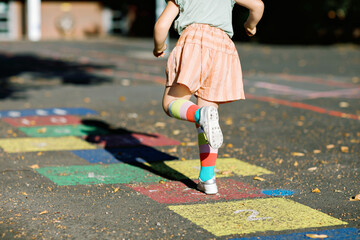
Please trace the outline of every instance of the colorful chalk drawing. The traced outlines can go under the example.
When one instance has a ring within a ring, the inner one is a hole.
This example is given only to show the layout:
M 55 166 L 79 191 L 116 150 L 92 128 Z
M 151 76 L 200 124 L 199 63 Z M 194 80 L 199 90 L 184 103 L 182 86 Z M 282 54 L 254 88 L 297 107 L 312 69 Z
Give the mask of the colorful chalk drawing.
M 81 119 L 75 116 L 67 115 L 63 116 L 34 116 L 15 118 L 3 118 L 2 120 L 16 127 L 26 127 L 41 126 L 62 125 L 81 124 Z
M 103 165 L 97 164 L 99 165 L 68 166 L 62 167 L 48 167 L 36 169 L 37 172 L 44 176 L 48 178 L 55 183 L 60 186 L 67 185 L 81 185 L 104 184 L 132 183 L 137 182 L 158 182 L 165 179 L 158 176 L 145 171 L 140 168 L 126 164 L 119 164 Z
M 233 158 L 218 158 L 216 164 L 215 173 L 217 178 L 228 177 L 233 175 L 244 176 L 250 176 L 268 174 L 273 174 L 273 172 L 261 167 L 256 166 L 240 160 Z M 200 166 L 200 162 L 199 158 L 194 160 L 176 161 L 166 161 L 162 163 L 155 163 L 150 166 L 157 171 L 166 173 L 167 167 L 173 169 L 182 175 L 187 177 L 191 179 L 197 179 L 199 175 Z M 176 179 L 181 179 L 181 176 L 172 176 Z M 166 169 L 162 169 L 165 167 Z
M 321 235 L 326 236 L 328 236 L 324 238 L 319 237 L 316 239 L 321 239 L 342 240 L 359 240 L 360 238 L 360 230 L 353 228 L 342 228 L 338 229 L 335 229 L 319 231 L 315 231 L 296 233 L 278 235 L 270 236 L 262 236 L 252 237 L 238 238 L 228 239 L 231 240 L 285 240 L 307 240 L 312 239 L 306 235 L 310 234 L 321 236 Z
M 214 201 L 223 199 L 227 200 L 255 198 L 264 197 L 265 195 L 261 193 L 260 189 L 258 189 L 247 184 L 243 183 L 230 179 L 219 179 L 217 180 L 219 191 L 219 193 L 215 195 L 207 195 L 194 189 L 187 186 L 184 183 L 175 181 L 163 183 L 164 184 L 132 184 L 126 185 L 144 195 L 149 197 L 155 201 L 161 203 L 169 204 L 178 203 L 185 203 L 207 201 Z
M 94 115 L 99 114 L 95 111 L 90 109 L 84 108 L 50 108 L 46 109 L 34 109 L 16 110 L 0 111 L 0 118 L 16 118 L 30 116 L 42 116 L 61 115 L 59 116 L 68 115 Z
M 100 127 L 84 125 L 82 124 L 76 124 L 78 125 L 74 125 L 52 126 L 47 126 L 25 127 L 20 127 L 19 130 L 23 132 L 27 135 L 31 137 L 50 137 L 73 136 L 78 136 L 99 135 L 107 134 L 108 130 L 100 128 Z
M 176 213 L 217 236 L 223 236 L 235 234 L 246 234 L 271 231 L 278 231 L 293 230 L 309 228 L 337 226 L 342 225 L 346 225 L 347 223 L 332 217 L 328 215 L 301 204 L 288 199 L 280 198 L 267 198 L 263 199 L 258 199 L 229 202 L 223 202 L 189 205 L 180 205 L 168 206 L 168 208 Z
M 109 136 L 103 135 L 109 133 L 104 129 L 83 125 L 81 119 L 72 115 L 86 115 L 97 114 L 97 112 L 87 108 L 52 108 L 50 109 L 35 109 L 0 111 L 0 118 L 30 136 L 29 138 L 0 139 L 0 147 L 6 152 L 11 153 L 45 151 L 71 151 L 75 155 L 84 159 L 92 165 L 43 167 L 34 170 L 58 185 L 126 184 L 129 188 L 162 204 L 180 204 L 187 203 L 187 205 L 174 205 L 167 208 L 217 236 L 223 236 L 235 234 L 250 234 L 295 230 L 322 227 L 342 226 L 348 224 L 332 217 L 306 206 L 283 197 L 294 195 L 295 191 L 283 189 L 275 189 L 261 190 L 247 184 L 226 178 L 232 176 L 251 176 L 269 174 L 275 174 L 271 171 L 233 158 L 219 158 L 216 165 L 216 175 L 218 179 L 219 193 L 215 195 L 207 195 L 194 189 L 195 183 L 190 187 L 184 183 L 197 179 L 200 167 L 200 160 L 173 161 L 176 157 L 155 150 L 150 146 L 180 145 L 178 141 L 156 134 L 139 134 L 135 133 Z M 335 239 L 360 239 L 359 230 L 349 228 L 312 232 L 308 232 L 328 235 Z M 296 233 L 292 234 L 241 239 L 298 239 L 309 239 L 303 238 L 307 233 Z M 270 89 L 274 86 L 257 83 L 256 87 Z M 308 97 L 318 96 L 311 92 L 306 92 Z M 229 202 L 216 202 L 220 200 L 237 200 Z M 335 90 L 335 94 L 343 93 Z M 82 136 L 82 139 L 75 136 Z
M 69 150 L 92 149 L 96 149 L 96 146 L 92 145 L 81 139 L 71 136 L 67 137 L 59 137 L 55 138 L 51 137 L 47 138 L 20 138 L 4 139 L 0 139 L 0 146 L 5 152 L 12 153 L 26 152 L 47 151 L 65 151 Z

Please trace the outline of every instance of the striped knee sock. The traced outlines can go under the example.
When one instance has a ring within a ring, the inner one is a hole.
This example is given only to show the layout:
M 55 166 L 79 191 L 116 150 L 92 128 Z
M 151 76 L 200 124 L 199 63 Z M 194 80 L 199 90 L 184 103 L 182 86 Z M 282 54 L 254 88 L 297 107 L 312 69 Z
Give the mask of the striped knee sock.
M 188 100 L 180 99 L 176 99 L 178 100 L 175 100 L 170 103 L 168 111 L 171 116 L 175 118 L 197 123 L 199 122 L 200 114 L 200 107 L 192 102 Z
M 201 165 L 200 173 L 199 177 L 202 181 L 206 181 L 214 177 L 215 175 L 215 167 L 217 156 L 218 150 L 216 149 L 211 148 L 211 146 L 207 143 L 204 132 L 200 126 L 197 126 L 198 134 L 198 141 L 200 157 Z

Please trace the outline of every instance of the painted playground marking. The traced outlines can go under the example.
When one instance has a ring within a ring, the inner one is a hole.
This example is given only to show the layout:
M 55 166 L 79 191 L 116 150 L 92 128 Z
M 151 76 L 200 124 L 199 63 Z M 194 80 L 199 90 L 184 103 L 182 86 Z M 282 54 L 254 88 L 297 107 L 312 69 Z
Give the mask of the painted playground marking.
M 174 160 L 178 158 L 150 147 L 142 146 L 137 147 L 124 148 L 102 149 L 84 150 L 80 150 L 72 151 L 74 154 L 86 160 L 90 163 L 101 163 L 105 164 L 120 163 L 120 162 L 127 163 L 148 162 L 147 163 L 153 162 L 157 162 L 167 160 Z
M 24 127 L 43 126 L 60 125 L 81 124 L 81 119 L 75 116 L 67 115 L 65 116 L 44 116 L 46 117 L 38 116 L 33 116 L 17 118 L 3 118 L 3 122 L 4 121 L 16 127 Z
M 233 175 L 246 176 L 260 175 L 267 174 L 273 174 L 273 172 L 258 166 L 250 164 L 246 162 L 233 158 L 219 158 L 216 164 L 215 173 L 217 178 L 228 177 Z M 181 174 L 172 173 L 172 177 L 175 179 L 184 179 L 184 176 L 191 179 L 197 179 L 199 175 L 200 166 L 200 162 L 199 158 L 194 160 L 176 161 L 166 161 L 159 163 L 154 163 L 150 166 L 155 170 L 161 172 L 165 174 L 169 168 Z
M 69 150 L 92 149 L 96 149 L 96 146 L 92 145 L 81 139 L 74 137 L 70 136 L 70 137 L 45 138 L 20 138 L 4 139 L 0 139 L 0 146 L 5 152 L 12 153 L 25 152 L 46 151 L 60 151 Z
M 360 116 L 354 114 L 350 114 L 337 111 L 330 110 L 323 108 L 303 103 L 299 102 L 296 102 L 280 99 L 270 97 L 258 96 L 250 94 L 245 95 L 248 99 L 252 99 L 267 102 L 274 103 L 290 107 L 308 110 L 319 113 L 337 117 L 347 118 L 356 120 L 360 120 Z
M 61 115 L 59 116 L 68 115 L 94 115 L 99 114 L 95 111 L 90 109 L 84 108 L 48 108 L 46 109 L 32 109 L 18 110 L 14 110 L 0 111 L 0 118 L 17 118 L 31 116 L 44 116 Z
M 138 167 L 133 166 L 126 164 L 112 164 L 110 165 L 92 165 L 76 166 L 54 167 L 48 167 L 36 169 L 37 172 L 48 178 L 55 183 L 60 186 L 67 185 L 78 185 L 101 184 L 114 184 L 123 183 L 146 182 L 157 182 L 163 179 L 158 176 L 145 171 Z
M 217 183 L 219 189 L 219 193 L 215 195 L 207 195 L 196 190 L 188 187 L 184 184 L 180 182 L 167 182 L 163 184 L 139 184 L 127 185 L 131 188 L 144 195 L 149 197 L 155 201 L 161 203 L 170 204 L 177 203 L 181 203 L 198 202 L 212 200 L 218 200 L 223 199 L 228 200 L 250 198 L 264 197 L 265 195 L 261 193 L 260 189 L 258 189 L 249 185 L 230 179 L 223 180 L 218 178 Z
M 347 223 L 332 217 L 328 215 L 301 204 L 288 199 L 280 198 L 269 198 L 267 199 L 258 199 L 230 202 L 223 202 L 189 205 L 181 205 L 169 206 L 168 208 L 183 217 L 188 219 L 199 226 L 217 236 L 222 236 L 234 234 L 245 234 L 272 231 L 281 231 L 330 226 L 346 225 Z
M 143 134 L 137 133 L 131 133 L 129 134 L 114 135 L 104 136 L 90 136 L 86 138 L 87 141 L 92 143 L 97 144 L 105 148 L 127 147 L 142 146 L 161 146 L 178 145 L 181 143 L 179 142 L 156 133 L 148 133 L 150 134 L 144 133 Z
M 344 240 L 344 239 L 349 240 L 359 240 L 360 238 L 360 230 L 353 228 L 343 228 L 339 229 L 335 229 L 320 231 L 316 231 L 297 233 L 286 234 L 270 236 L 247 237 L 243 238 L 239 238 L 229 239 L 232 240 L 280 240 L 278 239 L 285 240 L 308 240 L 312 238 L 307 237 L 307 234 L 324 235 L 328 237 L 324 238 L 316 238 L 319 239 Z
M 100 128 L 99 127 L 80 124 L 76 124 L 78 125 L 73 125 L 51 126 L 47 126 L 25 127 L 20 127 L 19 130 L 23 132 L 27 135 L 31 137 L 51 137 L 74 136 L 80 136 L 97 135 L 101 135 L 109 133 L 108 130 Z

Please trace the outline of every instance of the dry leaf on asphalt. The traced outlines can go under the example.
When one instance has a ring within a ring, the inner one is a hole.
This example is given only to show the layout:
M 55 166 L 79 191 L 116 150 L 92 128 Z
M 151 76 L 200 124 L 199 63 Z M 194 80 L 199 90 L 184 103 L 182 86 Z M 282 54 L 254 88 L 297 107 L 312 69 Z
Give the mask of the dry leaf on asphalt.
M 294 156 L 303 156 L 306 154 L 299 152 L 292 152 L 291 155 Z
M 162 122 L 156 122 L 155 125 L 155 127 L 165 127 L 166 125 L 166 123 Z
M 311 172 L 318 170 L 317 169 L 317 167 L 313 167 L 306 169 Z
M 321 150 L 316 149 L 314 150 L 313 151 L 314 154 L 318 154 L 321 153 Z
M 225 124 L 228 125 L 232 125 L 233 123 L 232 117 L 231 119 L 230 117 L 226 119 Z
M 47 214 L 48 212 L 49 211 L 45 210 L 41 212 L 40 211 L 39 215 Z
M 320 193 L 321 192 L 320 189 L 316 188 L 311 191 L 314 193 Z
M 330 144 L 326 146 L 327 149 L 331 149 L 335 147 L 335 145 L 334 144 Z
M 350 152 L 349 151 L 349 148 L 346 146 L 341 146 L 341 152 L 346 153 Z
M 265 181 L 265 179 L 257 176 L 256 176 L 252 179 L 254 180 L 261 181 Z
M 39 167 L 39 165 L 37 164 L 32 165 L 28 166 L 33 169 L 38 169 Z
M 328 236 L 324 234 L 319 234 L 321 235 L 317 234 L 306 234 L 307 237 L 315 239 L 321 239 L 328 238 Z

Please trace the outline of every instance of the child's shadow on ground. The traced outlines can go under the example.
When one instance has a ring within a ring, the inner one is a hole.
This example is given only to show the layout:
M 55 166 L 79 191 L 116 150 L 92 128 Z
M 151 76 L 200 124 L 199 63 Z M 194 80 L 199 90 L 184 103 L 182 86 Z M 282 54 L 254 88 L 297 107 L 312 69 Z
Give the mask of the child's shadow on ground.
M 152 140 L 159 138 L 158 135 L 144 133 L 131 131 L 123 128 L 117 128 L 115 129 L 105 122 L 98 120 L 88 119 L 86 120 L 82 120 L 82 124 L 90 128 L 86 133 L 86 137 L 85 140 L 89 142 L 102 145 L 104 149 L 115 157 L 119 161 L 142 169 L 169 180 L 181 182 L 190 188 L 196 189 L 196 183 L 181 173 L 163 163 L 166 160 L 175 160 L 179 158 L 168 154 L 146 145 L 145 145 L 141 139 L 144 138 Z

